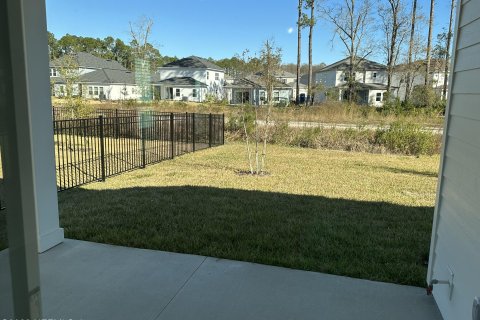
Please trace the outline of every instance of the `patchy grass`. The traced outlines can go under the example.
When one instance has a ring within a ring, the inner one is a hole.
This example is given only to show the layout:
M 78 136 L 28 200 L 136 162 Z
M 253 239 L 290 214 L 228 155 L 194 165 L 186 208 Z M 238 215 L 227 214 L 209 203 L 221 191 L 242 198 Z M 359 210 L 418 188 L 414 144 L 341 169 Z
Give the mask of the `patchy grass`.
M 110 178 L 104 183 L 97 183 L 59 193 L 60 217 L 67 237 L 119 245 L 188 253 L 255 262 L 375 280 L 420 286 L 424 286 L 432 220 L 438 162 L 438 157 L 414 157 L 269 146 L 268 169 L 270 175 L 259 177 L 236 174 L 247 167 L 244 145 L 231 144 L 225 146 L 190 154 L 136 171 Z

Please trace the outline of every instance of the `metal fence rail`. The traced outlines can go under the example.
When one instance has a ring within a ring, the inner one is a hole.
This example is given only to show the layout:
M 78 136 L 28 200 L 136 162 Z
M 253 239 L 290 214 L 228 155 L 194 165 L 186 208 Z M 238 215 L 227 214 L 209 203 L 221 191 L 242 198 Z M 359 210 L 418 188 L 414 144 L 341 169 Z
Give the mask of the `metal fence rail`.
M 54 126 L 55 154 L 57 177 L 57 189 L 61 191 L 95 181 L 103 181 L 108 177 L 139 168 L 187 153 L 224 144 L 224 115 L 214 114 L 140 112 L 130 115 L 131 110 L 113 110 L 108 113 L 102 114 L 97 117 L 78 119 L 57 119 L 60 114 L 57 110 Z

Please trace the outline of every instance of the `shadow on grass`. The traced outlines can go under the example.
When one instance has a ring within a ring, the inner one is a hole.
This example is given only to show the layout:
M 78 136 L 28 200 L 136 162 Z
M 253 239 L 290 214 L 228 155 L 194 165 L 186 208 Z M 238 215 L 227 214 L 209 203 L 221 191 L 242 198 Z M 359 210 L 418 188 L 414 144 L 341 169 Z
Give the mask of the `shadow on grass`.
M 433 212 L 433 207 L 411 207 L 381 202 L 367 202 L 311 196 L 217 188 L 184 186 L 186 187 L 143 187 L 114 190 L 102 190 L 74 189 L 59 193 L 60 218 L 67 237 L 77 239 L 134 247 L 195 254 L 253 262 L 403 284 L 423 286 L 425 282 L 426 268 L 424 261 L 428 254 Z

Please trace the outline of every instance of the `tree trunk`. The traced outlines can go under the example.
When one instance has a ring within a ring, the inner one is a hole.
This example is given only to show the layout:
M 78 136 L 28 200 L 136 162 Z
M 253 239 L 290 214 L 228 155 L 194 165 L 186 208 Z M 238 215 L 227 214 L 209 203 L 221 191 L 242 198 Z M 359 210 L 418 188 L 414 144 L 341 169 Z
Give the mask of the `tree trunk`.
M 312 90 L 313 72 L 312 51 L 312 47 L 313 29 L 315 24 L 314 11 L 315 4 L 315 0 L 311 0 L 310 6 L 311 12 L 310 11 L 309 32 L 309 55 L 308 76 L 308 91 L 307 89 L 308 95 L 308 105 L 312 105 L 313 101 L 312 100 Z
M 444 78 L 443 88 L 442 95 L 443 99 L 447 100 L 447 92 L 448 78 L 450 54 L 450 50 L 452 35 L 452 29 L 453 13 L 455 5 L 455 0 L 452 0 L 451 5 L 450 11 L 449 28 L 447 36 L 446 53 L 445 61 Z
M 354 83 L 356 79 L 354 79 L 354 63 L 356 63 L 356 57 L 355 42 L 356 38 L 355 37 L 356 35 L 353 31 L 352 33 L 350 37 L 351 42 L 350 43 L 350 63 L 348 81 L 348 89 L 349 103 L 352 103 L 354 98 Z M 351 0 L 351 10 L 349 11 L 350 25 L 352 29 L 353 30 L 354 22 L 355 4 L 355 0 Z
M 432 36 L 433 28 L 434 16 L 434 12 L 435 0 L 431 0 L 430 15 L 429 22 L 428 41 L 427 45 L 426 62 L 425 84 L 426 86 L 430 84 L 430 74 L 431 54 Z
M 412 16 L 411 21 L 411 29 L 409 45 L 408 52 L 408 61 L 407 65 L 408 71 L 407 69 L 406 86 L 405 99 L 407 102 L 410 98 L 411 90 L 412 66 L 412 58 L 414 42 L 415 32 L 416 14 L 417 4 L 417 0 L 413 0 Z
M 298 5 L 298 15 L 297 28 L 298 26 L 297 35 L 297 72 L 296 77 L 297 75 L 296 82 L 296 104 L 298 105 L 300 101 L 299 96 L 300 98 L 299 91 L 300 70 L 301 64 L 301 41 L 302 19 L 302 14 L 303 0 L 299 0 Z
M 392 12 L 392 33 L 388 58 L 387 69 L 387 92 L 389 97 L 390 95 L 392 80 L 393 71 L 394 71 L 396 56 L 395 58 L 397 43 L 397 36 L 399 27 L 398 22 L 398 11 L 399 9 L 398 4 L 393 1 L 390 1 L 391 8 Z

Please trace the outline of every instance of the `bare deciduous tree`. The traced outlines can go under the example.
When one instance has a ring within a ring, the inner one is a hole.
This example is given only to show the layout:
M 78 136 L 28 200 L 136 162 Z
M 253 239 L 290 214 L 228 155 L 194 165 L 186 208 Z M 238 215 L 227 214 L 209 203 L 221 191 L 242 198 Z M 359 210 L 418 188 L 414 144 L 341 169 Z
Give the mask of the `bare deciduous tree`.
M 431 0 L 430 8 L 429 27 L 427 44 L 426 53 L 426 59 L 425 80 L 425 84 L 426 86 L 430 84 L 430 71 L 432 44 L 432 37 L 434 18 L 434 14 L 435 0 Z
M 386 56 L 387 66 L 387 91 L 390 95 L 392 84 L 392 79 L 402 47 L 403 42 L 407 36 L 408 16 L 406 13 L 406 8 L 403 0 L 384 0 L 386 1 L 379 6 L 379 12 L 382 22 L 382 27 L 384 35 L 384 48 Z
M 348 85 L 348 92 L 349 102 L 353 102 L 355 97 L 355 88 L 356 82 L 354 76 L 359 64 L 372 52 L 371 44 L 369 40 L 370 33 L 369 26 L 371 25 L 370 14 L 371 5 L 369 0 L 343 0 L 339 3 L 336 3 L 329 7 L 325 7 L 320 10 L 325 19 L 334 25 L 336 35 L 338 36 L 345 47 L 347 55 L 349 56 L 349 68 L 347 77 Z
M 409 46 L 408 50 L 407 59 L 407 66 L 406 83 L 405 100 L 409 101 L 410 97 L 412 84 L 411 86 L 412 73 L 411 70 L 413 53 L 415 41 L 415 32 L 417 13 L 417 0 L 413 0 L 412 6 L 412 10 L 410 28 L 411 26 L 410 33 Z
M 449 27 L 446 39 L 446 50 L 445 59 L 444 80 L 442 94 L 442 98 L 446 100 L 447 96 L 448 75 L 449 71 L 450 59 L 450 51 L 452 36 L 453 36 L 452 32 L 453 16 L 455 5 L 455 0 L 452 0 L 451 3 L 450 10 Z
M 148 40 L 151 33 L 153 24 L 153 20 L 144 16 L 140 18 L 135 22 L 129 22 L 130 28 L 131 44 L 135 57 L 146 60 L 148 57 L 148 44 L 149 44 Z

